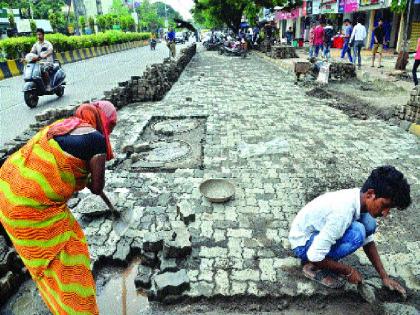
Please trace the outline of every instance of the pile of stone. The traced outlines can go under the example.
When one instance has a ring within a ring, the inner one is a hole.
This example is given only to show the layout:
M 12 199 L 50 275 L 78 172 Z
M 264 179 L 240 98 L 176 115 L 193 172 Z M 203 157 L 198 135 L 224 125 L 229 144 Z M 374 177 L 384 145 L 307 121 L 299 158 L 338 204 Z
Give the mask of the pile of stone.
M 149 299 L 169 303 L 179 300 L 182 296 L 183 292 L 190 288 L 190 282 L 186 270 L 182 268 L 183 263 L 192 252 L 191 236 L 187 228 L 188 224 L 195 220 L 195 213 L 192 207 L 189 203 L 183 202 L 177 206 L 178 216 L 180 220 L 171 223 L 171 230 L 163 231 L 148 234 L 144 237 L 143 242 L 141 256 L 141 263 L 138 268 L 138 273 L 135 281 L 135 285 L 138 290 L 145 290 Z
M 260 43 L 260 47 L 259 48 L 261 52 L 265 53 L 269 53 L 271 51 L 271 47 L 272 47 L 271 43 L 269 39 L 266 39 Z
M 104 100 L 110 101 L 119 109 L 134 102 L 151 101 L 161 100 L 177 80 L 196 52 L 196 44 L 193 45 L 180 51 L 180 56 L 177 60 L 167 59 L 161 64 L 156 64 L 148 67 L 143 76 L 133 76 L 130 81 L 119 82 L 117 87 L 109 91 L 104 92 Z M 36 116 L 36 123 L 30 125 L 30 127 L 14 139 L 6 143 L 0 150 L 0 168 L 7 158 L 22 147 L 29 140 L 42 128 L 57 120 L 71 116 L 78 105 L 83 103 L 87 103 L 90 101 L 81 101 L 76 105 L 70 105 L 61 109 L 50 109 L 43 113 Z
M 330 66 L 330 74 L 333 79 L 342 80 L 350 79 L 356 77 L 356 69 L 355 65 L 351 63 L 339 62 L 332 62 Z
M 176 60 L 168 58 L 161 64 L 155 64 L 147 68 L 143 75 L 144 76 L 132 76 L 130 81 L 120 82 L 118 87 L 104 93 L 105 97 L 104 99 L 111 101 L 116 107 L 120 108 L 130 103 L 135 102 L 158 101 L 162 99 L 172 86 L 178 79 L 185 68 L 196 52 L 196 44 L 182 50 L 181 49 L 180 57 Z
M 298 56 L 294 47 L 293 46 L 283 45 L 275 45 L 271 47 L 271 52 L 267 53 L 271 58 L 280 59 L 298 58 Z
M 399 119 L 408 121 L 413 123 L 420 124 L 420 87 L 416 86 L 410 93 L 410 101 L 404 106 L 402 106 L 398 113 Z

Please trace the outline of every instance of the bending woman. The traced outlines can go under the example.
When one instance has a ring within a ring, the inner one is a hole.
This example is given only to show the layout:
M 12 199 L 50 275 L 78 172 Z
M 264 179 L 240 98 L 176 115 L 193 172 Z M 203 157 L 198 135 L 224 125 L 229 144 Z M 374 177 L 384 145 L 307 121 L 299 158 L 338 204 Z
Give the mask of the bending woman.
M 0 170 L 0 220 L 40 292 L 43 299 L 53 314 L 98 314 L 95 284 L 90 267 L 90 258 L 85 235 L 66 204 L 75 192 L 87 187 L 95 194 L 100 194 L 104 186 L 105 162 L 113 157 L 109 136 L 116 124 L 117 116 L 115 107 L 109 102 L 103 101 L 95 103 L 81 105 L 77 110 L 75 116 L 55 123 L 43 129 L 30 140 L 25 146 L 8 158 Z

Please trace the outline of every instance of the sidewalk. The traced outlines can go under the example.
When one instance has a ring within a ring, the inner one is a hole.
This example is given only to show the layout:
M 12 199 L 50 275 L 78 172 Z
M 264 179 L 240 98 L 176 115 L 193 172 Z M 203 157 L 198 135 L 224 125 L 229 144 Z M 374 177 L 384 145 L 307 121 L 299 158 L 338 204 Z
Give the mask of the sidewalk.
M 82 193 L 78 195 L 74 211 L 86 234 L 93 263 L 102 280 L 108 273 L 99 269 L 110 262 L 127 262 L 141 251 L 142 260 L 153 266 L 152 272 L 160 271 L 170 294 L 164 297 L 175 302 L 178 293 L 188 300 L 185 304 L 151 307 L 146 314 L 247 314 L 267 312 L 274 314 L 373 314 L 379 306 L 384 314 L 399 314 L 420 308 L 420 237 L 418 209 L 420 202 L 420 175 L 419 171 L 420 139 L 382 121 L 353 119 L 341 111 L 326 105 L 324 101 L 306 95 L 302 88 L 294 84 L 294 78 L 253 54 L 244 59 L 220 55 L 216 52 L 200 51 L 193 59 L 180 78 L 163 100 L 158 102 L 131 104 L 118 112 L 119 122 L 111 138 L 118 159 L 107 170 L 105 191 L 112 193 L 111 198 L 129 223 L 129 230 L 122 236 L 114 230 L 111 219 L 104 217 L 83 221 L 80 210 L 94 211 L 103 205 Z M 299 260 L 292 256 L 288 239 L 289 226 L 296 214 L 307 202 L 327 191 L 361 186 L 373 168 L 391 163 L 404 173 L 412 185 L 413 203 L 405 212 L 394 210 L 388 219 L 380 222 L 376 240 L 386 270 L 408 288 L 408 301 L 401 301 L 398 295 L 383 288 L 380 280 L 361 249 L 345 261 L 360 270 L 366 282 L 371 284 L 377 299 L 373 306 L 363 301 L 354 285 L 346 285 L 344 290 L 331 290 L 303 277 Z M 235 198 L 224 204 L 211 203 L 200 194 L 198 186 L 208 178 L 227 178 L 236 186 Z M 129 157 L 122 151 L 127 142 L 137 144 L 138 154 Z M 175 260 L 164 255 L 178 247 L 184 254 Z M 156 151 L 143 153 L 150 144 L 159 146 Z M 181 270 L 182 278 L 172 270 Z M 168 145 L 175 145 L 175 149 L 168 151 Z M 160 239 L 168 233 L 171 239 Z M 155 287 L 163 283 L 155 281 Z

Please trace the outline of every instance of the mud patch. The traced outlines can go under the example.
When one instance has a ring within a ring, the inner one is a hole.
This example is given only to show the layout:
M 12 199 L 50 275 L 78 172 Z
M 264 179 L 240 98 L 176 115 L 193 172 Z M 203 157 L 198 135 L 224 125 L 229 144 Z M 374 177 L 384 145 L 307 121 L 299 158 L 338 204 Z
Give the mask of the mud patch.
M 306 95 L 313 97 L 315 97 L 321 99 L 331 99 L 332 97 L 332 95 L 324 89 L 320 87 L 316 87 L 311 90 L 306 92 Z

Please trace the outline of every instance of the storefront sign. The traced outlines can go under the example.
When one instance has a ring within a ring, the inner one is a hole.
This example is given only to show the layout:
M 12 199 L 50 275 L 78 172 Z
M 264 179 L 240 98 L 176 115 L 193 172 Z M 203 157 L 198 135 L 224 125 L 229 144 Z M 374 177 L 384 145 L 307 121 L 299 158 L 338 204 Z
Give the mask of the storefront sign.
M 360 1 L 359 5 L 362 6 L 376 5 L 380 4 L 384 4 L 386 2 L 383 0 L 360 0 Z
M 315 15 L 316 15 L 320 13 L 320 0 L 313 0 L 312 5 L 312 14 Z
M 288 12 L 289 11 L 280 11 L 276 13 L 276 20 L 285 20 L 296 19 L 299 17 L 300 13 L 300 8 L 296 8 Z
M 338 4 L 337 0 L 322 0 L 321 3 L 320 9 L 320 13 L 324 14 L 327 13 L 338 13 Z
M 345 0 L 344 9 L 344 13 L 351 13 L 357 11 L 359 7 L 359 1 L 357 0 Z
M 345 0 L 339 0 L 338 9 L 338 13 L 344 13 Z
M 309 16 L 313 14 L 312 4 L 313 6 L 312 0 L 308 0 L 307 2 L 306 0 L 306 15 Z

